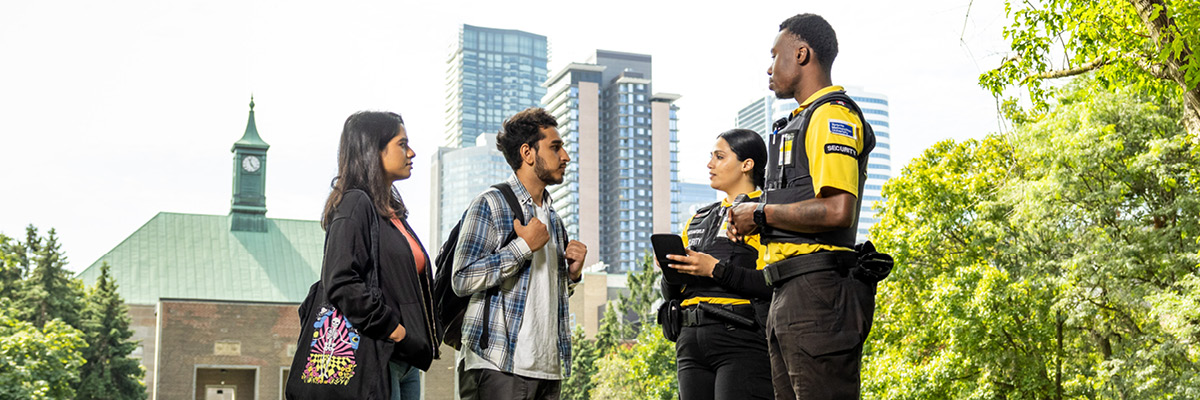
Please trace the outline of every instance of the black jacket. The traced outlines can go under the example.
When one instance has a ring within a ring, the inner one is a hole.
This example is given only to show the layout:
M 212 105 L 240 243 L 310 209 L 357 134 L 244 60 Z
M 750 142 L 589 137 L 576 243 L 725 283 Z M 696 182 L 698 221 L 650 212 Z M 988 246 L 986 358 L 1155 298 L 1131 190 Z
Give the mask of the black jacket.
M 405 362 L 426 371 L 436 355 L 431 288 L 431 263 L 424 251 L 414 252 L 404 234 L 397 229 L 388 218 L 378 215 L 380 271 L 378 277 L 383 296 L 372 296 L 366 286 L 367 273 L 373 266 L 370 235 L 370 218 L 375 217 L 371 200 L 366 194 L 356 191 L 347 192 L 335 211 L 328 230 L 321 276 L 322 283 L 332 304 L 344 313 L 349 320 L 365 336 L 379 340 L 389 340 L 388 336 L 401 324 L 407 329 L 406 337 L 394 346 L 392 360 Z M 425 268 L 422 274 L 415 272 L 414 253 L 425 258 Z M 405 221 L 405 226 L 411 234 L 412 230 Z

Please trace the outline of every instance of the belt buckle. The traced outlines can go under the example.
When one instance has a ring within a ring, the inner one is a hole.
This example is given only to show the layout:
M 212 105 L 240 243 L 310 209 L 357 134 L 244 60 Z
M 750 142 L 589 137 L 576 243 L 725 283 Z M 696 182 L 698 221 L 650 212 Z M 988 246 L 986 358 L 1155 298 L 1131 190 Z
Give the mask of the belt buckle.
M 683 318 L 683 326 L 698 326 L 700 322 L 700 316 L 698 308 L 691 308 L 689 309 L 684 309 Z
M 773 282 L 779 278 L 778 269 L 773 265 L 768 265 L 763 268 L 762 273 L 764 275 L 766 286 L 773 286 Z

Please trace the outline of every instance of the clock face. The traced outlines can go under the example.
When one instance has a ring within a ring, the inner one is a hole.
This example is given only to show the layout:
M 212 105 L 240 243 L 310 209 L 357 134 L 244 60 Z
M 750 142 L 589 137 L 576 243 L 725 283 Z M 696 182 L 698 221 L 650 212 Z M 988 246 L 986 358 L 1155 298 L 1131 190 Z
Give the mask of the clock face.
M 252 155 L 248 155 L 243 158 L 242 164 L 242 168 L 247 172 L 257 172 L 261 166 L 261 163 L 258 157 Z

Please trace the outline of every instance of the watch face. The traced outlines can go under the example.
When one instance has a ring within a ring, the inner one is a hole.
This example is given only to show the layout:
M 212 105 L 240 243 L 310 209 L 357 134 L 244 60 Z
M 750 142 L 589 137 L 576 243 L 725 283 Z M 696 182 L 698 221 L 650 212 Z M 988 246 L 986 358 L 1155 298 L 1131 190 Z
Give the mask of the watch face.
M 243 158 L 242 164 L 242 168 L 247 172 L 254 172 L 258 171 L 261 166 L 261 163 L 258 157 L 252 155 L 248 155 Z

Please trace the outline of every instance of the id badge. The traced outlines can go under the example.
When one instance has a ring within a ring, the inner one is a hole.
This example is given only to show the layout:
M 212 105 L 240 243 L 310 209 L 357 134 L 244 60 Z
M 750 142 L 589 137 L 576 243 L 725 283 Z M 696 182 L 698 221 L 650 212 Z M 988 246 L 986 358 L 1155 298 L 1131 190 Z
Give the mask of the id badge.
M 794 163 L 793 154 L 793 145 L 795 133 L 785 133 L 781 137 L 782 145 L 778 147 L 780 148 L 779 160 L 781 160 L 781 166 L 790 166 Z

